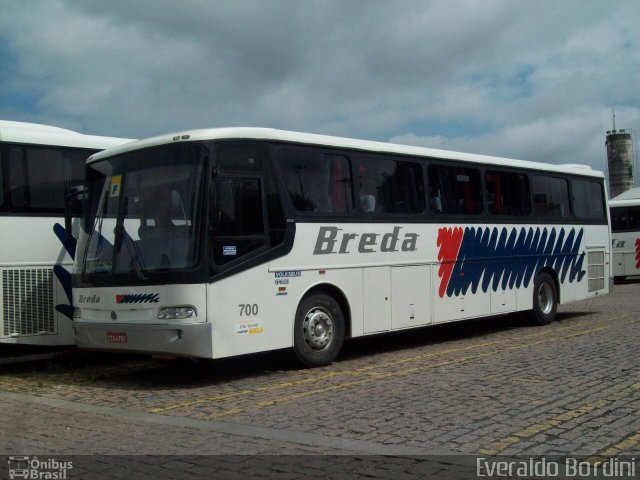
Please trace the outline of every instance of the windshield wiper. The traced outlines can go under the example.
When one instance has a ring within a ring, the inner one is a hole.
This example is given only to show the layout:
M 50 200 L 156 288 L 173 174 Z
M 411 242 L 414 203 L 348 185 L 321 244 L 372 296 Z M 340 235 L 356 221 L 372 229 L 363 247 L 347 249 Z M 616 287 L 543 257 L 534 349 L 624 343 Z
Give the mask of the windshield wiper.
M 97 234 L 98 238 L 96 242 L 96 251 L 94 255 L 94 261 L 90 273 L 94 273 L 103 248 L 102 231 L 103 220 L 106 215 L 107 205 L 107 198 L 108 190 L 104 190 L 98 205 L 101 209 L 99 207 L 93 222 L 92 229 L 87 241 L 87 246 L 84 250 L 84 254 L 82 262 L 84 272 L 88 272 L 87 264 L 86 264 L 93 236 Z
M 116 251 L 119 252 L 122 242 L 124 242 L 131 260 L 131 265 L 140 280 L 149 280 L 145 273 L 146 269 L 141 252 L 138 246 L 128 233 L 124 225 L 124 218 L 126 218 L 128 211 L 128 197 L 125 197 L 124 202 L 124 212 L 121 220 L 119 217 L 116 227 L 116 239 L 120 238 L 120 242 L 117 247 Z
M 123 234 L 125 235 L 124 241 L 127 246 L 128 253 L 131 258 L 131 263 L 133 268 L 137 275 L 140 280 L 148 280 L 148 278 L 145 274 L 146 268 L 139 248 L 135 241 L 131 238 L 129 234 L 124 230 Z

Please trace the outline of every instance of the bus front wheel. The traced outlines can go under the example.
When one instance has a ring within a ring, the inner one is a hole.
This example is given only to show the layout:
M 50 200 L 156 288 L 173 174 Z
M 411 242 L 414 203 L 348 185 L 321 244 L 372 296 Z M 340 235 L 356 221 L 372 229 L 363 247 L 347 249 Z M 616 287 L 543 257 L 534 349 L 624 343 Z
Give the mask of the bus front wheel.
M 316 367 L 329 364 L 336 358 L 341 349 L 344 338 L 344 317 L 341 307 L 332 297 L 325 294 L 314 294 L 303 299 L 297 310 L 294 328 L 294 351 L 297 357 L 305 366 Z
M 545 325 L 550 323 L 554 320 L 556 313 L 558 301 L 557 291 L 555 282 L 552 276 L 546 272 L 542 272 L 536 276 L 534 283 L 533 302 L 533 307 L 534 317 L 537 323 L 541 325 Z

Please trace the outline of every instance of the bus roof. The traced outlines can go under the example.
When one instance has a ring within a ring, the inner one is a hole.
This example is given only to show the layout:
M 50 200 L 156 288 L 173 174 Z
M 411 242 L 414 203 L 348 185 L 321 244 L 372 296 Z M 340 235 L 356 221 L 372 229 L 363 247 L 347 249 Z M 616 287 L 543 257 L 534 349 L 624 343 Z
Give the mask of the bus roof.
M 61 128 L 45 125 L 29 123 L 0 120 L 0 141 L 24 144 L 65 146 L 70 147 L 98 149 L 104 149 L 132 141 L 132 139 L 87 135 Z
M 225 140 L 270 140 L 274 141 L 335 147 L 361 151 L 428 157 L 437 159 L 456 160 L 499 166 L 515 167 L 604 178 L 603 172 L 592 170 L 588 165 L 557 165 L 490 156 L 380 142 L 288 131 L 266 128 L 233 127 L 193 130 L 173 133 L 140 140 L 97 153 L 90 157 L 89 162 L 96 161 L 106 157 L 140 149 L 186 141 Z
M 636 187 L 628 190 L 617 196 L 609 200 L 609 204 L 613 207 L 618 206 L 629 206 L 640 205 L 640 187 Z

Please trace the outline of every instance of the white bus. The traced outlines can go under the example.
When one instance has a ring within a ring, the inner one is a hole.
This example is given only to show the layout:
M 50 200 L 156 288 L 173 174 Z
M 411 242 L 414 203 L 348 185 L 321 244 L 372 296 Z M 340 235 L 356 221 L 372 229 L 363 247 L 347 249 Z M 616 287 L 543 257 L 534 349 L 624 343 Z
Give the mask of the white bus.
M 640 277 L 640 188 L 636 188 L 610 200 L 609 204 L 611 215 L 612 239 L 612 267 L 614 279 L 620 280 L 630 277 Z
M 557 305 L 608 293 L 611 244 L 603 173 L 579 166 L 560 166 L 405 146 L 265 129 L 230 128 L 192 131 L 143 140 L 95 154 L 87 162 L 88 205 L 81 230 L 74 279 L 74 327 L 79 348 L 217 358 L 291 347 L 306 366 L 323 365 L 335 360 L 345 338 L 531 309 L 542 325 L 554 320 Z
M 75 241 L 66 239 L 64 228 L 65 195 L 74 187 L 82 184 L 86 159 L 95 152 L 131 140 L 84 135 L 64 129 L 42 125 L 0 120 L 0 183 L 2 187 L 0 198 L 0 343 L 43 345 L 74 345 L 72 325 L 71 278 Z M 75 205 L 75 216 L 79 216 L 79 208 Z

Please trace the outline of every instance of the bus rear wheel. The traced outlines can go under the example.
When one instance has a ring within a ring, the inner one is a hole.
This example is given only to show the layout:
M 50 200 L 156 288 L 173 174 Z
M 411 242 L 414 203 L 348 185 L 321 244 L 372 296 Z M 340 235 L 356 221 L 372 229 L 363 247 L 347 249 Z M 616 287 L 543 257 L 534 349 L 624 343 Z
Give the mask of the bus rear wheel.
M 303 299 L 297 310 L 294 327 L 294 351 L 297 357 L 305 366 L 316 367 L 329 364 L 336 358 L 341 349 L 344 339 L 344 317 L 341 307 L 331 296 L 320 293 L 311 295 Z
M 536 277 L 534 282 L 533 303 L 533 310 L 536 323 L 540 325 L 546 325 L 550 323 L 554 320 L 556 314 L 558 299 L 556 284 L 552 276 L 546 272 L 541 272 Z

